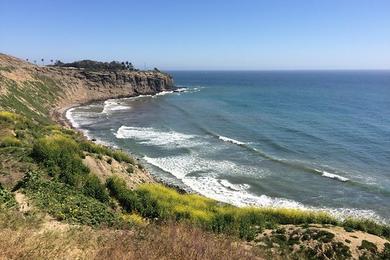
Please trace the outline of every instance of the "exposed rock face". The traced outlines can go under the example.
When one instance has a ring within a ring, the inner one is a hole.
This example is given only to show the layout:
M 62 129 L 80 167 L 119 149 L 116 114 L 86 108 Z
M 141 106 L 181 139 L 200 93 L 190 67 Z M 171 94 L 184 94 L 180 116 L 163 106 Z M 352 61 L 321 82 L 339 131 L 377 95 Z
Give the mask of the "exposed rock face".
M 47 85 L 44 79 L 49 79 L 54 87 L 49 85 L 48 90 L 52 89 L 56 94 L 56 98 L 45 104 L 48 108 L 50 116 L 55 120 L 64 123 L 62 119 L 62 115 L 65 109 L 73 105 L 112 98 L 128 97 L 143 94 L 155 94 L 159 92 L 171 90 L 175 87 L 171 76 L 165 73 L 154 71 L 112 71 L 94 72 L 81 69 L 71 68 L 47 67 L 41 67 L 4 54 L 0 54 L 0 95 L 11 94 L 5 82 L 14 82 L 22 90 L 30 87 L 26 83 L 31 81 L 40 82 Z M 40 95 L 40 89 L 31 92 L 30 96 L 35 95 Z
M 91 72 L 78 69 L 60 68 L 49 68 L 51 77 L 66 87 L 65 96 L 58 102 L 56 107 L 52 112 L 52 117 L 58 121 L 66 124 L 62 117 L 64 110 L 71 106 L 98 100 L 103 100 L 111 98 L 117 98 L 134 96 L 138 95 L 155 94 L 164 91 L 172 90 L 174 88 L 173 81 L 170 75 L 159 72 L 151 71 L 133 71 L 103 72 Z

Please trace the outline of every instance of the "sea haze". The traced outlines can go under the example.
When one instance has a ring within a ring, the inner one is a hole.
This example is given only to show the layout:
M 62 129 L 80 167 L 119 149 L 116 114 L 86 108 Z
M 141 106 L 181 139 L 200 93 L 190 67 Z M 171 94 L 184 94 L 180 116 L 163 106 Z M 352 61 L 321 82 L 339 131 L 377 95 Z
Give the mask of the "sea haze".
M 152 173 L 162 179 L 188 188 L 209 197 L 239 206 L 248 205 L 324 209 L 342 217 L 348 215 L 372 217 L 389 222 L 390 215 L 390 71 L 332 71 L 208 72 L 181 72 L 173 71 L 176 85 L 184 89 L 180 92 L 106 101 L 72 109 L 66 113 L 75 126 L 83 130 L 91 138 L 130 151 L 146 163 Z

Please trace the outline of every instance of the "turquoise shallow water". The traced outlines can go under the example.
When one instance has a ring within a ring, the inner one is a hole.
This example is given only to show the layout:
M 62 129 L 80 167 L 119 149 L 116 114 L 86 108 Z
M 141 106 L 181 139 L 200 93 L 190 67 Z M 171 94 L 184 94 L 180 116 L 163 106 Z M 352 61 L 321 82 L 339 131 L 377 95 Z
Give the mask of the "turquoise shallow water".
M 240 206 L 247 205 L 325 209 L 341 216 L 350 215 L 366 216 L 389 220 L 390 212 L 390 71 L 330 71 L 324 72 L 285 71 L 281 72 L 171 72 L 177 85 L 184 88 L 181 93 L 166 93 L 152 97 L 141 97 L 106 101 L 72 109 L 67 114 L 74 124 L 89 136 L 132 152 L 147 164 L 152 173 L 167 181 L 184 186 L 210 197 Z

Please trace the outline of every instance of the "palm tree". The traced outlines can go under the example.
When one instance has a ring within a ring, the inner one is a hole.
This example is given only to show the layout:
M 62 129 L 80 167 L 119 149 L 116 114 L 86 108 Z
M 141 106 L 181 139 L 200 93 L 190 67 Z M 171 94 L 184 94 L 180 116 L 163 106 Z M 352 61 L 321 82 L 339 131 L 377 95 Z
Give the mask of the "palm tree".
M 53 59 L 50 60 L 51 64 L 53 64 Z
M 41 59 L 42 65 L 44 65 L 44 58 Z
M 29 60 L 27 57 L 26 59 L 27 63 Z

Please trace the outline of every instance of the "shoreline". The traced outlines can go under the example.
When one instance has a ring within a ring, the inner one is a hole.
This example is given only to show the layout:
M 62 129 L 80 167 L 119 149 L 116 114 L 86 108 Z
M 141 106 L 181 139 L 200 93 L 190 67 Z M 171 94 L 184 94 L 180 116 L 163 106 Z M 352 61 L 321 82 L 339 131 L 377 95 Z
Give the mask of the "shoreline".
M 53 118 L 52 119 L 59 124 L 64 127 L 72 129 L 82 134 L 83 137 L 91 142 L 98 143 L 111 149 L 119 149 L 112 145 L 101 142 L 86 135 L 85 132 L 73 125 L 71 121 L 67 116 L 68 111 L 74 108 L 91 104 L 97 102 L 108 101 L 106 100 L 115 99 L 128 98 L 137 97 L 141 96 L 145 94 L 138 94 L 136 95 L 131 95 L 119 97 L 106 98 L 89 100 L 85 102 L 75 103 L 68 105 L 55 109 L 53 114 L 57 114 L 57 117 Z M 155 182 L 160 183 L 170 188 L 172 188 L 182 194 L 187 194 L 191 192 L 178 185 L 173 184 L 165 181 L 157 176 L 151 173 L 145 168 L 144 168 L 148 176 L 152 178 Z M 139 158 L 133 154 L 126 151 L 131 156 L 138 162 L 140 162 L 140 158 Z M 165 90 L 152 94 L 146 94 L 153 96 L 166 92 Z M 173 92 L 178 89 L 179 88 L 174 88 Z
M 349 218 L 362 219 L 372 220 L 378 223 L 387 224 L 388 220 L 385 219 L 378 215 L 374 211 L 374 215 L 366 213 L 364 209 L 348 208 L 320 208 L 308 205 L 305 205 L 299 202 L 296 202 L 303 207 L 285 207 L 271 206 L 263 205 L 265 206 L 255 205 L 246 205 L 242 207 L 269 208 L 277 209 L 279 208 L 284 209 L 289 209 L 306 211 L 321 212 L 325 212 L 340 220 Z M 62 116 L 66 121 L 66 125 L 68 125 L 73 129 L 81 133 L 86 139 L 91 140 L 98 143 L 110 148 L 115 149 L 119 148 L 92 138 L 86 135 L 84 131 L 74 126 L 66 115 L 69 110 L 76 107 L 90 104 L 95 102 L 104 101 L 111 99 L 129 98 L 144 95 L 142 94 L 139 95 L 134 95 L 123 97 L 102 99 L 98 100 L 93 100 L 83 103 L 75 103 L 71 105 L 61 108 Z M 147 173 L 152 176 L 153 180 L 164 185 L 168 187 L 173 188 L 181 193 L 189 193 L 198 194 L 202 196 L 210 198 L 226 204 L 234 205 L 234 204 L 202 194 L 202 193 L 193 189 L 192 187 L 188 186 L 188 189 L 182 187 L 178 185 L 170 183 L 159 177 L 147 170 Z M 130 152 L 126 151 L 132 156 L 140 163 L 140 158 L 136 156 Z M 153 96 L 166 91 L 161 91 L 151 96 Z

